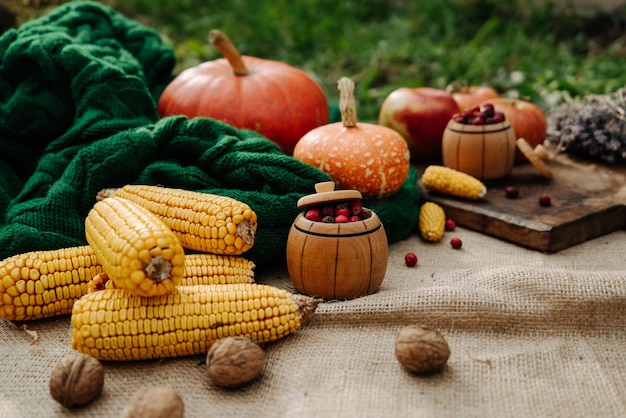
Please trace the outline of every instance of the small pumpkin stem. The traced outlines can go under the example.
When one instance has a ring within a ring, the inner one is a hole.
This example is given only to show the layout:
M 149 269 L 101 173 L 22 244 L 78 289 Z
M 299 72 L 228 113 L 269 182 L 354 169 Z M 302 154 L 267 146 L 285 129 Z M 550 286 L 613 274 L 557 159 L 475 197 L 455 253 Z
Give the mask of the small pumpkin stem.
M 239 52 L 226 34 L 219 30 L 215 29 L 210 31 L 209 36 L 209 40 L 229 62 L 235 75 L 247 75 L 248 71 L 242 60 Z
M 350 78 L 343 77 L 338 82 L 338 87 L 340 94 L 339 108 L 341 113 L 342 121 L 344 127 L 355 127 L 357 124 L 357 113 L 356 104 L 354 96 L 354 83 Z

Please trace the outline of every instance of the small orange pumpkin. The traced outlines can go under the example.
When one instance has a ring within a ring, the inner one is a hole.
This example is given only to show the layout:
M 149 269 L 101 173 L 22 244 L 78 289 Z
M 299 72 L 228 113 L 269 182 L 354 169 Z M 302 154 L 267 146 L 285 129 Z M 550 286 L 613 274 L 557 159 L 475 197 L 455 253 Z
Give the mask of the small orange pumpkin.
M 303 71 L 282 62 L 241 55 L 226 35 L 218 30 L 211 30 L 209 37 L 210 42 L 215 45 L 225 58 L 205 62 L 181 72 L 164 90 L 159 100 L 158 111 L 160 116 L 185 115 L 191 118 L 201 116 L 217 119 L 240 129 L 248 129 L 256 131 L 278 144 L 285 153 L 290 156 L 296 143 L 304 134 L 317 127 L 329 122 L 329 111 L 327 99 L 323 91 L 316 81 Z
M 369 123 L 357 123 L 357 115 L 354 94 L 354 82 L 345 76 L 338 83 L 342 121 L 321 126 L 310 131 L 297 143 L 293 154 L 294 158 L 318 168 L 328 174 L 340 188 L 358 190 L 364 197 L 381 198 L 392 194 L 400 188 L 408 176 L 410 165 L 410 154 L 407 143 L 402 136 L 391 128 Z

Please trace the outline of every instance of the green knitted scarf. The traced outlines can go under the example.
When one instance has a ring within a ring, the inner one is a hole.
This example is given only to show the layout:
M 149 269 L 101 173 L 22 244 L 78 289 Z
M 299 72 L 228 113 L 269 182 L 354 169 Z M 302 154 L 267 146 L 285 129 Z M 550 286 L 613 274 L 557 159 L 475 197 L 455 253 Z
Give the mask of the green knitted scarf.
M 158 119 L 155 103 L 163 89 L 172 78 L 175 61 L 173 51 L 155 32 L 101 4 L 88 2 L 70 2 L 55 9 L 47 15 L 4 33 L 0 38 L 0 258 L 29 251 L 52 249 L 85 244 L 84 220 L 100 189 L 128 184 L 155 184 L 230 196 L 250 205 L 258 216 L 258 230 L 255 246 L 244 255 L 260 267 L 284 261 L 287 236 L 292 222 L 299 212 L 296 203 L 301 196 L 313 193 L 315 183 L 329 180 L 327 175 L 282 153 L 274 143 L 252 131 L 240 130 L 208 118 L 171 117 Z M 412 233 L 417 220 L 419 196 L 416 170 L 412 168 L 408 179 L 399 192 L 388 199 L 364 204 L 377 212 L 385 227 L 389 242 L 402 240 Z

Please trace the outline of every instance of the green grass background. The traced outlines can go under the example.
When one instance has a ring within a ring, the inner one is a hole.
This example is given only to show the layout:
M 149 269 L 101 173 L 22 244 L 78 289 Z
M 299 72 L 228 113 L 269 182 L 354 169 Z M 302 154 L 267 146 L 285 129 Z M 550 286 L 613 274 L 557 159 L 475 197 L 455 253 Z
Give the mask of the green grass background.
M 178 59 L 177 72 L 204 61 L 219 58 L 218 51 L 207 40 L 208 32 L 215 27 L 227 33 L 242 54 L 282 61 L 305 70 L 320 82 L 331 101 L 337 101 L 336 81 L 345 75 L 356 82 L 356 99 L 361 120 L 375 121 L 383 98 L 396 88 L 427 86 L 445 88 L 451 83 L 493 86 L 503 95 L 531 100 L 547 110 L 571 96 L 612 92 L 626 84 L 626 6 L 584 18 L 546 3 L 533 8 L 523 2 L 491 0 L 296 0 L 100 0 L 157 30 L 175 49 Z

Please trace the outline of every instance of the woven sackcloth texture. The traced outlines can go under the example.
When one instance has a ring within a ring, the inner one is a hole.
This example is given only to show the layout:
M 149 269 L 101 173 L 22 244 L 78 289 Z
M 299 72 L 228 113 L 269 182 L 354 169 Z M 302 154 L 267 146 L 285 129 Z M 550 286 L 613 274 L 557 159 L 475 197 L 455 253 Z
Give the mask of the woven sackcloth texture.
M 164 385 L 179 391 L 185 403 L 186 417 L 498 417 L 626 417 L 626 276 L 624 258 L 626 251 L 626 231 L 620 231 L 550 255 L 527 250 L 459 227 L 455 234 L 463 239 L 463 249 L 453 251 L 446 242 L 428 245 L 415 236 L 391 245 L 387 274 L 378 293 L 349 301 L 323 302 L 310 322 L 294 334 L 265 346 L 267 361 L 262 375 L 250 385 L 236 390 L 224 390 L 212 385 L 205 371 L 203 356 L 155 361 L 119 363 L 105 363 L 105 385 L 101 396 L 88 406 L 70 413 L 49 397 L 48 386 L 51 370 L 63 355 L 73 352 L 69 345 L 69 317 L 30 322 L 27 330 L 37 332 L 37 342 L 18 324 L 0 321 L 0 417 L 119 417 L 133 392 L 143 386 Z M 451 355 L 443 372 L 429 376 L 416 376 L 406 372 L 394 358 L 394 339 L 401 327 L 415 322 L 439 328 L 451 347 Z M 257 276 L 258 281 L 294 290 L 282 266 Z M 403 266 L 406 251 L 417 251 L 420 261 L 417 269 Z
M 164 43 L 156 32 L 98 3 L 76 1 L 60 6 L 47 15 L 4 33 L 0 40 L 0 258 L 37 249 L 52 249 L 85 244 L 84 220 L 99 190 L 131 183 L 154 184 L 230 196 L 250 205 L 257 214 L 259 228 L 254 247 L 245 255 L 261 268 L 284 258 L 289 227 L 298 213 L 297 202 L 300 197 L 313 193 L 315 183 L 329 180 L 327 175 L 280 152 L 278 146 L 255 132 L 238 130 L 208 118 L 189 119 L 180 116 L 158 119 L 155 101 L 171 77 L 175 62 L 171 47 Z M 403 187 L 390 198 L 368 204 L 384 222 L 390 243 L 405 238 L 417 219 L 419 194 L 416 169 L 412 169 Z
M 453 250 L 446 241 L 425 244 L 414 231 L 420 191 L 414 169 L 402 189 L 390 199 L 367 203 L 380 215 L 391 242 L 386 277 L 377 293 L 349 301 L 323 301 L 310 322 L 293 334 L 264 347 L 268 359 L 260 378 L 238 390 L 223 390 L 210 383 L 202 356 L 153 361 L 105 362 L 105 384 L 101 395 L 90 405 L 70 411 L 55 402 L 49 394 L 50 373 L 60 359 L 71 352 L 68 315 L 25 323 L 0 322 L 0 417 L 119 417 L 133 393 L 143 386 L 168 386 L 178 391 L 185 403 L 185 417 L 626 417 L 626 231 L 618 231 L 551 255 L 535 252 L 459 227 L 454 234 L 463 239 L 463 249 Z M 284 264 L 284 249 L 288 229 L 297 212 L 296 201 L 327 176 L 280 153 L 276 145 L 252 132 L 237 130 L 209 119 L 158 118 L 154 107 L 158 96 L 172 76 L 175 56 L 157 33 L 97 3 L 75 1 L 53 10 L 50 14 L 0 35 L 0 258 L 28 250 L 84 244 L 83 221 L 99 189 L 138 182 L 227 194 L 252 205 L 259 217 L 259 238 L 248 256 L 258 263 L 256 281 L 294 291 Z M 450 345 L 452 354 L 443 372 L 428 376 L 411 375 L 394 359 L 394 338 L 402 327 L 415 322 L 438 328 Z M 406 268 L 403 256 L 411 250 L 419 254 L 419 267 Z

